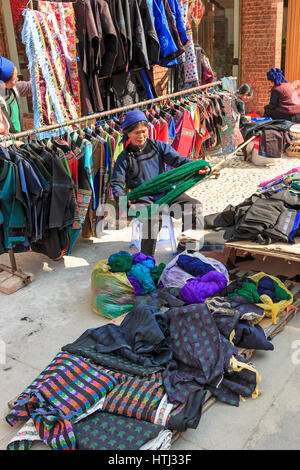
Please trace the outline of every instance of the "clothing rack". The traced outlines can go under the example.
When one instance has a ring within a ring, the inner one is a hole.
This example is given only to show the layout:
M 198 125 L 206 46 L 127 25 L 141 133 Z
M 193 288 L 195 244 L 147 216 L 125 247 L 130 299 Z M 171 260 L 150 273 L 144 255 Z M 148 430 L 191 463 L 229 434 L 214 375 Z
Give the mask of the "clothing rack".
M 91 114 L 72 120 L 66 121 L 48 126 L 44 126 L 38 129 L 33 129 L 5 136 L 1 136 L 0 143 L 4 141 L 21 138 L 22 137 L 28 137 L 32 135 L 37 135 L 40 133 L 46 132 L 82 123 L 87 123 L 87 122 L 95 119 L 99 119 L 109 115 L 118 114 L 134 109 L 150 105 L 156 103 L 160 102 L 177 97 L 187 95 L 199 91 L 204 90 L 215 87 L 222 84 L 222 80 L 203 85 L 186 90 L 184 90 L 170 94 L 160 96 L 156 98 L 144 101 L 131 105 L 123 107 L 116 108 L 97 113 Z M 233 81 L 238 79 L 236 77 L 232 77 Z
M 60 123 L 47 126 L 37 129 L 32 129 L 5 136 L 1 136 L 0 140 L 0 144 L 9 140 L 13 142 L 17 139 L 24 137 L 28 138 L 32 135 L 36 136 L 40 133 L 71 126 L 82 123 L 86 123 L 89 121 L 102 118 L 109 115 L 118 114 L 134 109 L 139 108 L 168 100 L 177 97 L 183 96 L 200 91 L 215 87 L 222 84 L 221 80 L 218 81 L 170 94 L 165 95 L 149 100 L 144 101 L 131 105 L 125 107 L 121 107 L 101 112 L 88 115 L 72 120 L 67 121 Z M 16 277 L 17 282 L 12 288 L 8 289 L 5 288 L 1 289 L 1 282 L 0 285 L 0 290 L 8 294 L 12 293 L 28 284 L 32 281 L 33 276 L 22 272 L 17 266 L 14 252 L 11 248 L 8 253 L 10 258 L 11 268 L 0 264 L 0 276 L 1 274 L 1 270 L 7 272 Z M 231 157 L 241 148 L 248 144 L 250 142 L 246 142 L 230 155 Z M 217 168 L 227 159 L 225 158 L 217 164 Z M 237 80 L 236 76 L 231 79 Z

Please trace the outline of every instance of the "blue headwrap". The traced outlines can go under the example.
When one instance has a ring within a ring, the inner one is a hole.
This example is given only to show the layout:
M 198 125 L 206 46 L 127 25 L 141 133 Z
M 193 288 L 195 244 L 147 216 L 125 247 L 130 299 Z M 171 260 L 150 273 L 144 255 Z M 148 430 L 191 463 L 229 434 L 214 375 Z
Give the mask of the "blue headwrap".
M 288 83 L 284 76 L 282 70 L 278 68 L 271 68 L 267 73 L 267 78 L 268 80 L 273 82 L 278 86 L 282 84 L 282 82 Z
M 122 141 L 125 142 L 128 138 L 127 134 L 126 133 L 126 129 L 135 124 L 139 122 L 148 122 L 146 115 L 141 111 L 139 110 L 133 110 L 128 112 L 127 112 L 121 124 L 123 132 L 123 137 Z
M 4 57 L 0 56 L 0 81 L 2 81 L 5 83 L 10 79 L 13 73 L 14 67 L 14 63 Z
M 148 121 L 146 116 L 142 111 L 138 110 L 131 110 L 133 111 L 129 111 L 125 116 L 123 121 L 122 122 L 122 128 L 123 132 L 125 130 L 134 124 L 143 121 Z

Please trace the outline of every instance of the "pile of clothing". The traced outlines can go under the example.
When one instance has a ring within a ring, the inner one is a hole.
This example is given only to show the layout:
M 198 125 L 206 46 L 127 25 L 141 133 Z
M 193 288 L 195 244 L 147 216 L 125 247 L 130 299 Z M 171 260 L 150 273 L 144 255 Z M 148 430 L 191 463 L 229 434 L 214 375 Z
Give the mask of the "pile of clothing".
M 9 450 L 29 449 L 35 441 L 43 441 L 50 449 L 119 450 L 155 450 L 170 449 L 173 432 L 196 428 L 200 422 L 203 406 L 208 392 L 223 403 L 238 406 L 242 397 L 257 398 L 260 393 L 258 385 L 261 378 L 255 367 L 239 353 L 238 346 L 269 351 L 275 349 L 258 323 L 266 314 L 267 298 L 282 309 L 293 300 L 292 294 L 285 289 L 280 280 L 263 273 L 229 282 L 227 269 L 219 263 L 201 255 L 180 255 L 151 283 L 151 272 L 155 267 L 154 260 L 141 253 L 131 256 L 126 251 L 110 255 L 106 265 L 109 275 L 122 274 L 129 279 L 131 275 L 140 280 L 134 267 L 147 268 L 147 284 L 141 284 L 143 295 L 133 295 L 131 309 L 119 325 L 112 323 L 87 330 L 73 342 L 62 347 L 50 363 L 15 401 L 6 419 L 11 426 L 24 421 L 23 426 L 7 446 Z M 199 297 L 190 302 L 184 299 L 184 287 L 192 281 L 198 282 Z M 179 286 L 179 276 L 175 277 L 175 286 L 167 287 L 173 269 L 191 276 Z M 215 288 L 208 293 L 203 278 L 208 275 L 217 276 L 212 282 Z
M 134 294 L 137 295 L 147 294 L 155 291 L 157 287 L 157 282 L 166 264 L 161 263 L 157 266 L 154 258 L 141 252 L 136 253 L 132 255 L 126 251 L 120 251 L 112 255 L 108 259 L 108 264 L 110 267 L 112 272 L 126 272 L 128 279 L 131 283 L 134 289 Z
M 245 147 L 244 152 L 246 159 L 259 166 L 264 166 L 272 164 L 275 160 L 273 159 L 281 158 L 286 149 L 288 148 L 292 141 L 290 133 L 290 129 L 293 124 L 292 122 L 283 120 L 268 120 L 270 121 L 258 122 L 244 123 L 241 129 L 245 142 L 253 136 L 255 136 L 254 141 Z
M 299 181 L 297 175 L 294 179 L 291 173 L 291 180 L 285 178 L 286 185 L 280 177 L 271 184 L 267 184 L 241 203 L 236 206 L 229 205 L 222 212 L 204 216 L 204 230 L 213 230 L 205 235 L 202 251 L 217 251 L 228 241 L 246 240 L 255 242 L 265 245 L 278 242 L 281 243 L 295 243 L 295 237 L 300 236 L 300 192 L 297 190 Z

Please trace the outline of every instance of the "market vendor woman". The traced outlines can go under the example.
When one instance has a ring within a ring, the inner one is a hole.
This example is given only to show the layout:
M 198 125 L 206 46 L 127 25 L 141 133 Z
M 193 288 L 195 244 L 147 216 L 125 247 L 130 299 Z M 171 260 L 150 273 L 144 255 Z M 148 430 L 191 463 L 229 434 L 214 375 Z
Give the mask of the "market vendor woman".
M 300 124 L 300 99 L 296 90 L 291 83 L 286 80 L 281 69 L 277 68 L 272 68 L 267 73 L 267 78 L 273 85 L 271 89 L 270 102 L 265 108 L 265 116 L 270 117 L 275 120 L 285 120 Z
M 168 144 L 164 142 L 148 138 L 148 123 L 147 118 L 144 113 L 138 110 L 134 110 L 127 113 L 122 123 L 123 135 L 131 141 L 118 157 L 115 163 L 111 181 L 111 186 L 114 198 L 118 202 L 119 198 L 125 195 L 126 189 L 132 189 L 137 187 L 166 171 L 166 165 L 170 167 L 175 168 L 193 161 L 180 155 Z M 177 203 L 182 209 L 181 211 L 182 223 L 184 214 L 185 221 L 191 221 L 191 226 L 183 225 L 183 229 L 194 228 L 200 223 L 201 213 L 201 203 L 197 200 L 192 198 L 183 192 L 182 194 L 172 201 L 172 205 Z M 161 226 L 161 216 L 152 216 L 147 223 L 143 223 L 143 230 L 141 246 L 141 251 L 145 254 L 153 256 L 155 251 L 157 235 Z M 127 202 L 130 208 L 134 210 L 135 204 L 153 204 L 165 194 L 161 193 L 149 196 L 145 196 L 141 199 Z M 207 175 L 210 171 L 210 167 L 204 166 L 199 172 L 200 175 Z M 179 214 L 171 214 L 177 218 Z
M 17 133 L 21 131 L 23 127 L 23 111 L 21 98 L 32 95 L 32 91 L 31 82 L 21 81 L 18 80 L 18 74 L 17 69 L 13 62 L 0 55 L 0 135 L 7 135 L 10 133 Z

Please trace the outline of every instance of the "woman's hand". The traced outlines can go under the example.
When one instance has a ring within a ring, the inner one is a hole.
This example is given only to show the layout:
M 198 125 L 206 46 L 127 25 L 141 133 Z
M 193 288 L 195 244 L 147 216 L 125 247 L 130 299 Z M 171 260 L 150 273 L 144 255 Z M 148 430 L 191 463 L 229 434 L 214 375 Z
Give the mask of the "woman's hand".
M 128 208 L 136 209 L 135 208 L 135 206 L 136 200 L 130 200 L 132 201 L 128 200 Z
M 210 170 L 211 169 L 207 166 L 205 166 L 200 170 L 199 169 L 198 174 L 203 175 L 205 175 L 209 174 Z

